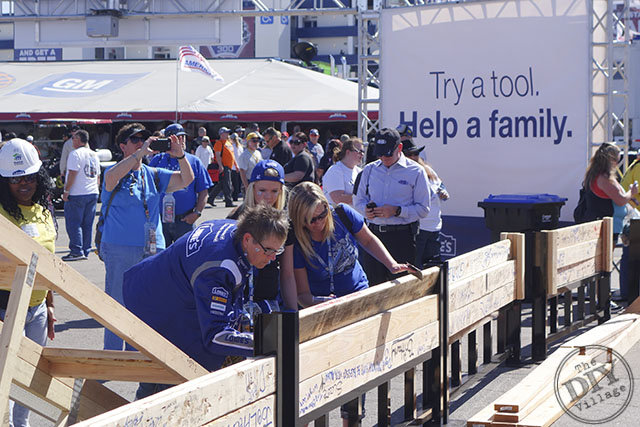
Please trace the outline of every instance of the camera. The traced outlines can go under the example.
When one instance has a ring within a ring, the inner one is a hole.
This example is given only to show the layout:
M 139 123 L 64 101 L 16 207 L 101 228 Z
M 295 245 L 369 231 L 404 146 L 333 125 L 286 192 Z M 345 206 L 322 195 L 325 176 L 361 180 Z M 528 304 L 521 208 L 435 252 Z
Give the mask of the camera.
M 366 207 L 368 209 L 372 209 L 377 207 L 377 204 L 374 202 L 372 201 L 368 203 L 367 202 Z
M 171 147 L 171 140 L 168 138 L 159 138 L 151 142 L 149 146 L 151 150 L 161 152 L 165 152 L 170 151 Z

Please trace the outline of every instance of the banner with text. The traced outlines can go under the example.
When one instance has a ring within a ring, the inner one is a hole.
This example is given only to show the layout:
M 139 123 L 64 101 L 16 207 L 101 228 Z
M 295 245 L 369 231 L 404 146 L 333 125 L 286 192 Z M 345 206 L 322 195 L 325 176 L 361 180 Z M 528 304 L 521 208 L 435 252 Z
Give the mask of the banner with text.
M 381 82 L 383 127 L 395 127 L 404 122 L 411 126 L 417 146 L 426 145 L 426 157 L 449 189 L 452 198 L 442 206 L 445 215 L 482 216 L 483 212 L 476 204 L 490 194 L 527 194 L 548 193 L 570 198 L 562 212 L 562 219 L 570 220 L 588 160 L 588 131 L 590 62 L 587 0 L 510 0 L 437 5 L 420 7 L 387 9 L 382 12 Z

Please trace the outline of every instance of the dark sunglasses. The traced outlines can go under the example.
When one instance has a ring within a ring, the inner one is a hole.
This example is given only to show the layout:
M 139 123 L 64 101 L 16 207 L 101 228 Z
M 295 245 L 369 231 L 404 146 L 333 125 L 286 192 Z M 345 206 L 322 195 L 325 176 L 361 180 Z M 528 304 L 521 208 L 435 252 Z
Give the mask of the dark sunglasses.
M 256 238 L 252 236 L 254 240 L 260 247 L 263 250 L 264 254 L 268 256 L 279 255 L 283 253 L 285 249 L 284 247 L 281 247 L 277 249 L 268 248 L 264 247 L 260 241 Z
M 143 137 L 137 136 L 132 136 L 128 138 L 131 143 L 138 143 L 146 141 L 147 140 Z
M 37 174 L 29 174 L 31 175 L 27 175 L 15 177 L 9 177 L 8 180 L 10 184 L 18 184 L 22 182 L 27 183 L 32 183 L 36 182 L 37 178 Z
M 291 143 L 297 145 L 302 144 L 302 141 L 300 140 L 292 140 Z
M 328 209 L 326 205 L 325 204 L 324 210 L 318 215 L 310 219 L 309 224 L 313 224 L 318 221 L 322 220 L 327 217 L 328 213 Z

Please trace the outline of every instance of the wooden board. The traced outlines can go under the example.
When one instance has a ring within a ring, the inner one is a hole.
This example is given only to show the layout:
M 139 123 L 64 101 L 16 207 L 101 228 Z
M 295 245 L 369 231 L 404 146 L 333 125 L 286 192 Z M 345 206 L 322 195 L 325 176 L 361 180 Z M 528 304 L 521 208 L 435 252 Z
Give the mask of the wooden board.
M 514 283 L 516 276 L 516 262 L 512 260 L 504 262 L 487 270 L 481 272 L 460 281 L 450 284 L 449 293 L 449 310 L 450 312 L 466 306 L 508 283 Z
M 467 427 L 491 427 L 493 419 L 494 414 L 494 410 L 493 405 L 489 405 L 484 408 L 468 420 L 467 421 Z
M 185 381 L 181 378 L 169 372 L 160 365 L 139 352 L 129 351 L 94 350 L 83 350 L 45 347 L 42 352 L 42 356 L 49 362 L 49 372 L 52 376 L 61 377 L 138 382 L 147 382 L 167 384 L 178 384 Z
M 509 240 L 503 240 L 456 257 L 449 260 L 448 275 L 449 283 L 453 283 L 493 267 L 509 260 L 511 251 L 510 249 L 511 243 Z
M 374 379 L 426 353 L 438 345 L 438 322 L 434 322 L 428 325 L 367 352 L 341 364 L 301 382 L 299 388 L 299 397 L 300 417 L 314 410 L 329 404 L 337 398 Z
M 79 395 L 78 408 L 76 419 L 77 422 L 82 421 L 123 406 L 130 402 L 95 380 L 85 380 Z
M 32 253 L 37 253 L 38 259 L 37 276 L 45 282 L 48 288 L 54 290 L 84 312 L 115 333 L 148 357 L 186 380 L 196 378 L 207 373 L 206 370 L 113 299 L 60 259 L 40 245 L 4 217 L 0 216 L 0 228 L 3 238 L 0 244 L 0 253 L 15 265 L 25 265 L 29 263 Z M 9 246 L 2 242 L 11 242 Z
M 253 360 L 247 360 L 188 382 L 179 385 L 159 393 L 90 419 L 75 425 L 82 427 L 137 425 L 167 425 L 176 426 L 204 424 L 261 399 L 275 392 L 275 357 L 267 357 Z
M 602 270 L 602 262 L 601 258 L 592 258 L 587 260 L 561 268 L 557 270 L 556 279 L 556 288 L 554 289 L 554 293 L 549 292 L 549 295 L 553 295 L 557 294 L 557 289 L 565 285 L 594 275 Z
M 245 426 L 256 427 L 275 426 L 275 395 L 271 395 L 250 404 L 220 418 L 203 425 L 213 427 Z
M 515 299 L 515 281 L 499 288 L 466 306 L 454 311 L 450 311 L 449 316 L 449 331 L 450 337 L 478 321 L 482 319 L 489 314 L 505 306 Z
M 596 239 L 597 239 L 601 236 L 602 222 L 601 220 L 561 228 L 553 231 L 557 246 L 558 249 L 560 249 Z
M 525 298 L 525 237 L 523 233 L 501 233 L 501 239 L 509 239 L 511 242 L 511 249 L 510 258 L 515 261 L 516 287 L 516 299 L 521 300 Z
M 410 301 L 418 299 L 431 293 L 438 280 L 439 272 L 437 266 L 423 271 L 424 276 L 422 280 L 410 275 L 404 276 L 396 280 L 384 283 L 314 306 L 301 310 L 299 314 L 299 342 L 301 343 L 377 314 Z
M 614 248 L 613 239 L 613 220 L 610 216 L 603 219 L 602 234 L 603 245 L 602 254 L 602 267 L 603 271 L 610 272 L 613 270 L 613 252 Z
M 430 295 L 397 307 L 301 344 L 299 350 L 299 380 L 302 381 L 321 372 L 329 369 L 346 361 L 408 333 L 420 327 L 438 320 L 438 295 Z
M 602 256 L 602 239 L 598 238 L 590 241 L 560 249 L 557 254 L 557 268 L 561 268 L 594 258 Z

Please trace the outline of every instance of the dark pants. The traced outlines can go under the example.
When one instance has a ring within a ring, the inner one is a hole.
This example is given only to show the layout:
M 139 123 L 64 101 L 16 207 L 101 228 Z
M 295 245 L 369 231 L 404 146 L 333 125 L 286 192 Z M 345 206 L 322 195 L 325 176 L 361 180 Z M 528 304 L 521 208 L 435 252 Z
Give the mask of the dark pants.
M 186 222 L 182 221 L 181 217 L 176 217 L 175 223 L 163 223 L 163 233 L 165 240 L 166 247 L 168 247 L 180 237 L 189 232 L 193 230 L 193 225 Z
M 440 256 L 440 243 L 439 239 L 440 231 L 433 231 L 433 232 L 421 229 L 417 235 L 416 244 L 416 257 L 414 263 L 414 265 L 420 268 L 423 268 L 425 264 L 436 263 L 441 261 Z
M 233 189 L 232 192 L 232 197 L 234 201 L 238 201 L 242 186 L 241 178 L 239 172 L 235 170 L 232 170 L 231 175 Z
M 222 172 L 219 177 L 219 181 L 210 189 L 209 196 L 209 203 L 213 205 L 215 201 L 215 199 L 222 190 L 223 192 L 226 205 L 232 203 L 232 188 L 231 173 L 231 169 L 227 167 L 224 167 Z
M 416 250 L 415 235 L 412 227 L 408 225 L 400 229 L 393 228 L 388 231 L 381 231 L 373 224 L 370 228 L 373 234 L 377 236 L 397 263 L 413 263 L 415 260 Z M 370 286 L 376 285 L 399 277 L 399 275 L 392 275 L 384 265 L 367 253 L 363 255 L 363 267 L 369 281 Z

